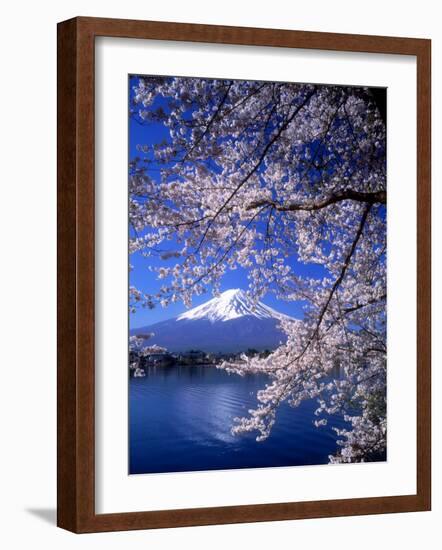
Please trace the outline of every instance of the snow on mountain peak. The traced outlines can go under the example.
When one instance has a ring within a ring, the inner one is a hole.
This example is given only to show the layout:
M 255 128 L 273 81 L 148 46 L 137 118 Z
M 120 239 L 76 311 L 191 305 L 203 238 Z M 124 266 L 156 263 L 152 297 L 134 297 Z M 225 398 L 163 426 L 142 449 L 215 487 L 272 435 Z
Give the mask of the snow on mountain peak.
M 254 303 L 242 289 L 229 289 L 216 297 L 178 316 L 176 321 L 185 320 L 189 320 L 206 319 L 212 322 L 219 321 L 226 321 L 246 316 L 252 316 L 261 319 L 271 318 L 280 320 L 292 318 L 280 313 L 260 302 Z

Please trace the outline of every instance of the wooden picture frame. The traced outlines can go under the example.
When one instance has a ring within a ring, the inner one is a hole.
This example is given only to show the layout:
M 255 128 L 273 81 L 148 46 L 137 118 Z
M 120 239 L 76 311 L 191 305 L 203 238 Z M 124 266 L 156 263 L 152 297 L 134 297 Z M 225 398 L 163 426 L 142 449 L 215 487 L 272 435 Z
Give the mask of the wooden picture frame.
M 430 510 L 431 461 L 430 440 L 431 429 L 430 388 L 430 95 L 430 40 L 281 30 L 79 17 L 58 24 L 58 492 L 58 526 L 77 533 L 313 518 Z M 417 62 L 417 487 L 416 494 L 380 497 L 248 505 L 107 514 L 95 513 L 94 460 L 95 433 L 94 422 L 94 187 L 94 39 L 99 36 L 244 45 L 267 46 L 416 56 Z

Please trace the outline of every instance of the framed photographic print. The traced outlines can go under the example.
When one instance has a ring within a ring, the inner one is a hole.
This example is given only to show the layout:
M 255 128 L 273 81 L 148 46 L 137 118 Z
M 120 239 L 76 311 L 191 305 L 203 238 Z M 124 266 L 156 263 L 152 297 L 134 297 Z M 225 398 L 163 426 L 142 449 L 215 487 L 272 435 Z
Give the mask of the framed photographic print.
M 90 18 L 79 17 L 58 25 L 58 525 L 74 533 L 430 510 L 430 40 Z

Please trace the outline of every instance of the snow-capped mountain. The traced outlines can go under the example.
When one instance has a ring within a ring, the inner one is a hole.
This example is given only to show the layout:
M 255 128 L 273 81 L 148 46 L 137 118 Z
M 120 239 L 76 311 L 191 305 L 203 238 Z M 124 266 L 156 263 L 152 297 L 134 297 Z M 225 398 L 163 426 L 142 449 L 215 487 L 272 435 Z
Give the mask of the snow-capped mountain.
M 267 319 L 272 318 L 280 320 L 284 318 L 289 319 L 286 315 L 282 314 L 260 302 L 255 305 L 247 296 L 245 292 L 240 289 L 231 289 L 224 292 L 218 297 L 212 299 L 207 302 L 184 313 L 177 317 L 177 321 L 186 320 L 206 319 L 212 322 L 219 321 L 223 322 L 246 316 L 253 316 L 259 319 Z
M 239 289 L 231 289 L 201 305 L 189 310 L 175 318 L 151 325 L 131 330 L 131 334 L 154 333 L 153 337 L 149 340 L 149 344 L 155 344 L 166 347 L 170 352 L 184 352 L 194 348 L 208 352 L 229 353 L 243 351 L 252 348 L 259 350 L 276 348 L 280 343 L 285 341 L 285 336 L 279 327 L 281 319 L 296 321 L 260 302 L 255 303 L 249 299 L 245 292 Z

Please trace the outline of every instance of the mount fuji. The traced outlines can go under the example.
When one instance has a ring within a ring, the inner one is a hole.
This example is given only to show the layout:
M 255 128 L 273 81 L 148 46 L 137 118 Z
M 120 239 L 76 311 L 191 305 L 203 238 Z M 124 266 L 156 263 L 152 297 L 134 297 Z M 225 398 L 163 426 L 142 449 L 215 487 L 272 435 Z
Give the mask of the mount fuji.
M 271 308 L 261 302 L 253 303 L 242 289 L 230 289 L 220 295 L 174 318 L 148 326 L 133 329 L 129 332 L 133 335 L 148 333 L 154 333 L 148 343 L 165 347 L 171 352 L 184 352 L 194 349 L 215 353 L 236 353 L 252 348 L 259 350 L 274 349 L 286 340 L 285 334 L 279 327 L 281 320 L 298 321 Z

